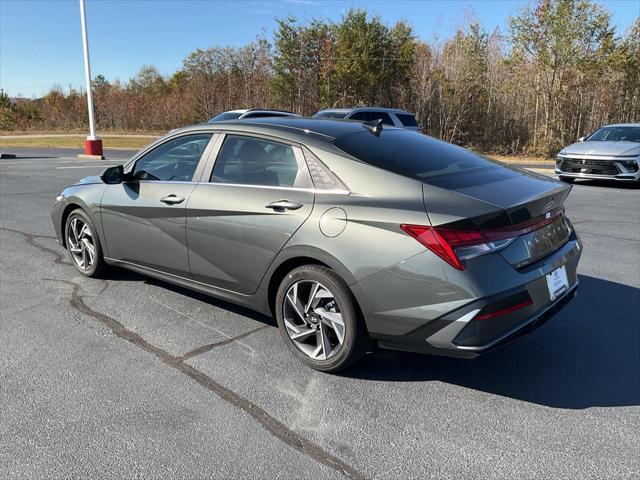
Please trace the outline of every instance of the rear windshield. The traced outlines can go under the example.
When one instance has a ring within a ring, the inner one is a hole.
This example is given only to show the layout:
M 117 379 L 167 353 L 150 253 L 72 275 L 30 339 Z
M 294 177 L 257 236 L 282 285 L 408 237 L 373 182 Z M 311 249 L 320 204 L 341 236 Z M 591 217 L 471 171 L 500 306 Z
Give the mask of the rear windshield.
M 347 112 L 346 112 L 324 111 L 326 112 L 319 112 L 314 115 L 313 114 L 313 118 L 328 118 L 341 119 L 345 118 Z
M 383 129 L 379 136 L 365 130 L 361 132 L 347 134 L 334 139 L 334 145 L 338 148 L 359 160 L 368 164 L 396 173 L 424 181 L 442 176 L 455 175 L 483 169 L 500 169 L 497 164 L 470 151 L 413 131 L 398 129 Z
M 245 114 L 243 118 L 252 118 L 273 117 L 288 117 L 292 116 L 291 114 L 279 112 L 255 112 L 251 113 Z
M 210 123 L 220 121 L 231 120 L 239 118 L 242 113 L 236 112 L 224 112 L 209 120 L 208 123 Z
M 404 126 L 409 127 L 416 127 L 419 125 L 418 124 L 414 115 L 412 114 L 398 114 L 397 112 L 396 116 Z

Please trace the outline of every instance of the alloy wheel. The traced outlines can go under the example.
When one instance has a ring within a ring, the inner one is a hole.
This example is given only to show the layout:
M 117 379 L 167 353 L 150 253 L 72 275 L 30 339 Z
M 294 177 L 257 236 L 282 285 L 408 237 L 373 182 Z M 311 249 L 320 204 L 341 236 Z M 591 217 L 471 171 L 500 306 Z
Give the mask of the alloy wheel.
M 333 294 L 322 284 L 314 280 L 300 280 L 292 285 L 287 291 L 283 308 L 283 319 L 288 336 L 300 351 L 313 360 L 327 360 L 336 354 L 343 345 L 345 333 L 345 326 L 339 306 Z
M 69 224 L 67 237 L 67 241 L 71 255 L 78 268 L 84 270 L 88 270 L 94 265 L 96 254 L 96 250 L 91 229 L 80 217 L 74 217 Z

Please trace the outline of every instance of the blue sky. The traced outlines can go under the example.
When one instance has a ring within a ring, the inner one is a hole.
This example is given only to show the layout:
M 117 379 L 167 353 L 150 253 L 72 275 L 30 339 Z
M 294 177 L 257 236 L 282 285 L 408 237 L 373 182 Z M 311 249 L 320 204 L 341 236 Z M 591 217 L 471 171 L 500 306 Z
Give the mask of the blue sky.
M 422 39 L 445 38 L 471 13 L 489 31 L 497 27 L 506 30 L 508 17 L 529 3 L 525 0 L 285 0 L 276 1 L 244 0 L 195 1 L 191 0 L 134 1 L 115 0 L 86 0 L 93 75 L 102 74 L 109 79 L 127 80 L 146 64 L 155 64 L 163 74 L 170 74 L 180 67 L 183 59 L 193 50 L 218 45 L 242 45 L 251 41 L 263 31 L 269 38 L 275 25 L 274 19 L 291 14 L 302 20 L 317 18 L 338 20 L 350 6 L 362 7 L 379 14 L 387 24 L 403 18 L 411 24 Z M 41 96 L 54 84 L 66 87 L 83 85 L 82 50 L 78 0 L 0 0 L 0 87 L 13 96 L 20 94 L 27 97 Z M 640 14 L 640 0 L 599 0 L 611 13 L 619 34 L 623 33 Z

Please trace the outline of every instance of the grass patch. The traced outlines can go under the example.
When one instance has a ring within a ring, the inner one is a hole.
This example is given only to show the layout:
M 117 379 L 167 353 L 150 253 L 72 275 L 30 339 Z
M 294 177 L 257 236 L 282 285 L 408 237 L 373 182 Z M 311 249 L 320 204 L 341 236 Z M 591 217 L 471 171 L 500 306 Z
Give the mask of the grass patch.
M 19 147 L 66 148 L 83 148 L 83 140 L 87 137 L 84 135 L 78 135 L 77 137 L 73 136 L 58 137 L 54 136 L 49 137 L 27 138 L 0 138 L 0 147 Z M 139 149 L 151 143 L 154 139 L 149 137 L 135 137 L 111 135 L 101 137 L 104 148 L 122 148 Z
M 67 134 L 64 136 L 46 136 L 34 138 L 25 137 L 21 138 L 17 135 L 11 138 L 4 138 L 0 136 L 0 147 L 32 147 L 53 148 L 57 147 L 76 148 L 82 148 L 85 134 Z M 113 134 L 101 136 L 104 148 L 116 148 L 139 149 L 151 143 L 155 138 L 150 137 L 122 135 Z M 509 156 L 487 153 L 481 153 L 485 156 L 504 163 L 542 163 L 552 165 L 555 161 L 551 158 L 540 157 L 524 155 Z
M 524 155 L 510 156 L 505 155 L 491 154 L 483 153 L 482 155 L 495 160 L 505 163 L 513 164 L 524 163 L 534 163 L 555 164 L 555 160 L 552 158 L 533 156 Z

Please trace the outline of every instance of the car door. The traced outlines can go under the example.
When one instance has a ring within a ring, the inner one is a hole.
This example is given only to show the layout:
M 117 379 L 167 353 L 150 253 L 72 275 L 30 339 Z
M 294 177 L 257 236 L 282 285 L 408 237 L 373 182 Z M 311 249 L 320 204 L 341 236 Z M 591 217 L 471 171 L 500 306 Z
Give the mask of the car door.
M 213 143 L 213 132 L 196 132 L 171 138 L 144 154 L 126 169 L 125 181 L 121 184 L 109 185 L 102 198 L 101 207 L 102 222 L 108 258 L 131 263 L 185 277 L 190 276 L 186 240 L 185 225 L 186 221 L 185 208 L 190 195 L 195 187 L 194 176 L 199 174 Z
M 223 289 L 243 294 L 255 293 L 265 272 L 277 254 L 310 214 L 313 207 L 314 196 L 310 176 L 300 147 L 273 139 L 242 134 L 226 134 L 207 180 L 199 183 L 192 194 L 187 205 L 187 238 L 192 276 L 196 280 Z

